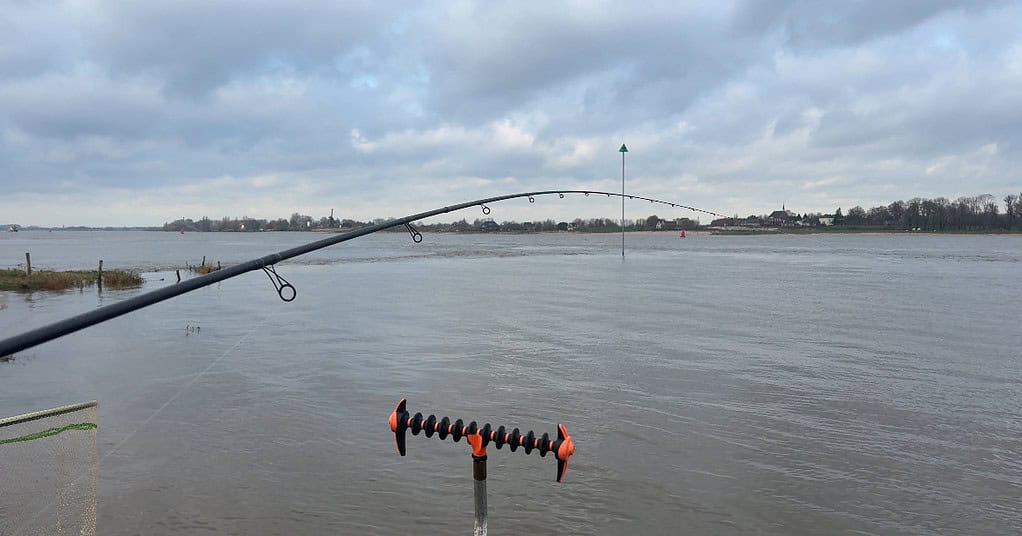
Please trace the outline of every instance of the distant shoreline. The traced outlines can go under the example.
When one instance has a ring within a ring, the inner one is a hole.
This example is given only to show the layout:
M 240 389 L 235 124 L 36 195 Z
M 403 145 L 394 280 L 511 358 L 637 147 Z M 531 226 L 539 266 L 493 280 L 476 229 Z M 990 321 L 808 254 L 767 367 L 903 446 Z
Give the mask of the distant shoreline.
M 811 228 L 777 228 L 711 229 L 705 228 L 685 231 L 688 236 L 763 236 L 819 234 L 890 235 L 1022 235 L 1022 230 L 921 230 L 858 228 L 813 227 Z M 438 234 L 493 235 L 538 235 L 561 234 L 596 235 L 609 234 L 620 234 L 621 230 L 591 231 L 484 231 L 477 230 L 461 231 L 433 231 L 424 229 L 423 232 Z M 64 231 L 68 232 L 119 231 L 138 231 L 176 233 L 180 231 L 170 231 L 157 227 L 100 227 L 94 228 L 75 226 L 77 227 L 56 228 L 36 227 L 20 228 L 18 232 L 41 232 Z M 304 231 L 280 230 L 242 231 L 188 231 L 184 234 L 240 233 L 245 234 L 276 233 L 345 233 L 354 231 L 360 228 L 335 228 Z M 626 230 L 625 235 L 635 235 L 680 234 L 681 230 Z M 404 228 L 384 229 L 384 231 L 404 232 Z

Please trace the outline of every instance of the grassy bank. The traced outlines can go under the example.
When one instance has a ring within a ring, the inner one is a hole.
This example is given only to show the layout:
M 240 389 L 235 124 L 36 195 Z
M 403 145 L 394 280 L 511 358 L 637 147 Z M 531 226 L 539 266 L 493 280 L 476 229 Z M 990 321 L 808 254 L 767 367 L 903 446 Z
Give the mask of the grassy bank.
M 0 291 L 28 291 L 43 290 L 58 291 L 73 288 L 82 288 L 97 284 L 97 271 L 70 271 L 60 272 L 41 270 L 33 271 L 32 275 L 26 275 L 25 270 L 11 269 L 2 269 L 0 273 Z M 131 288 L 141 286 L 143 281 L 140 275 L 133 272 L 117 270 L 103 270 L 103 285 L 108 288 Z

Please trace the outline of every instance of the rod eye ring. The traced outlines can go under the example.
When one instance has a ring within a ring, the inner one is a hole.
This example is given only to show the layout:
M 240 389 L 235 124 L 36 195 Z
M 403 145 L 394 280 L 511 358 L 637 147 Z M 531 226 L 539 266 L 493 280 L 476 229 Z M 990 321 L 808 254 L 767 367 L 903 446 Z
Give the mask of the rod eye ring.
M 262 269 L 270 279 L 281 300 L 285 302 L 291 302 L 296 298 L 297 292 L 295 287 L 289 282 L 277 273 L 273 265 L 262 266 Z M 285 293 L 285 289 L 289 289 L 287 293 Z
M 563 199 L 565 197 L 563 193 L 559 193 L 559 197 Z
M 585 192 L 584 196 L 585 195 L 587 197 L 589 196 L 589 192 Z
M 484 215 L 489 215 L 491 211 L 490 208 L 485 205 L 482 205 L 482 211 Z
M 422 234 L 409 223 L 405 223 L 405 228 L 409 233 L 414 243 L 421 243 L 423 239 Z
M 534 197 L 533 196 L 529 196 L 528 199 L 530 203 L 534 203 L 535 201 Z

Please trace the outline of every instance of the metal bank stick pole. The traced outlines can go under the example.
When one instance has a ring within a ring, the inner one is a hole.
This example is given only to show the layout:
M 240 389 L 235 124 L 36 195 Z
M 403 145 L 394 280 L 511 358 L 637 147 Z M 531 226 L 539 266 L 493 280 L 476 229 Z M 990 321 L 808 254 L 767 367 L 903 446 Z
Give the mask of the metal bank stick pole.
M 481 447 L 481 436 L 477 434 L 465 437 L 473 449 L 472 456 L 475 522 L 473 536 L 486 536 L 487 532 L 486 462 L 487 458 L 485 447 Z
M 406 399 L 402 399 L 389 417 L 390 429 L 394 433 L 398 452 L 402 456 L 406 455 L 406 433 L 410 428 L 414 436 L 423 431 L 426 437 L 432 437 L 435 433 L 441 440 L 451 437 L 456 443 L 464 436 L 472 449 L 475 514 L 474 536 L 485 536 L 487 532 L 486 467 L 486 446 L 491 443 L 499 450 L 506 444 L 513 453 L 521 447 L 527 455 L 537 450 L 542 458 L 549 452 L 553 452 L 557 462 L 556 480 L 560 483 L 566 470 L 569 457 L 574 454 L 574 444 L 563 424 L 558 424 L 557 438 L 552 440 L 546 432 L 537 438 L 532 430 L 522 435 L 517 427 L 508 433 L 503 425 L 494 430 L 488 422 L 480 428 L 474 420 L 466 426 L 460 418 L 452 423 L 446 416 L 439 420 L 432 414 L 425 418 L 420 412 L 413 416 L 406 410 Z

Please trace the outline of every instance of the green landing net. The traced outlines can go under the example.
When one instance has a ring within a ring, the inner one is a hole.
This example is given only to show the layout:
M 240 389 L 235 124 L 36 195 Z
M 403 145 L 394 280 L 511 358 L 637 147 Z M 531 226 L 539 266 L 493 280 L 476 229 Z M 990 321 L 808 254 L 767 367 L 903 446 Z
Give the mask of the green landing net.
M 98 462 L 96 442 L 97 420 L 97 403 L 92 401 L 0 419 L 0 535 L 59 535 L 94 536 L 96 532 L 96 499 L 98 472 Z

